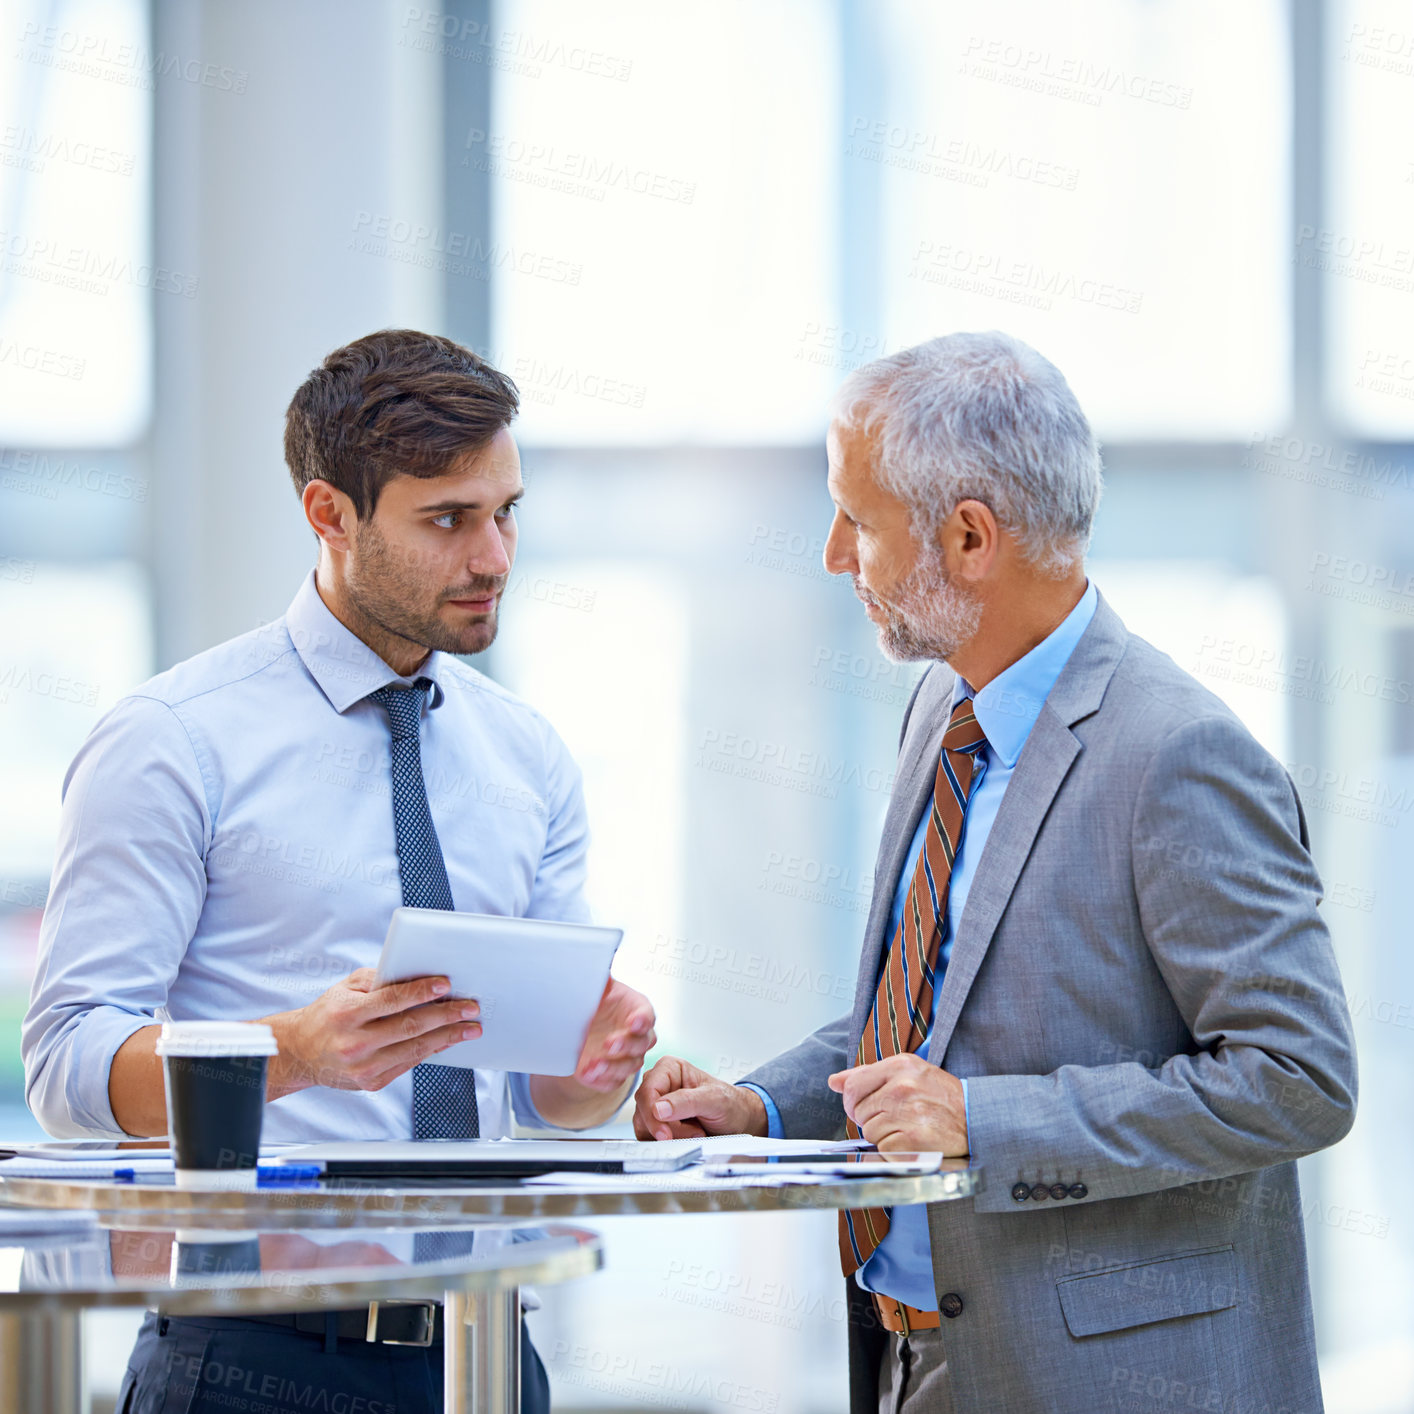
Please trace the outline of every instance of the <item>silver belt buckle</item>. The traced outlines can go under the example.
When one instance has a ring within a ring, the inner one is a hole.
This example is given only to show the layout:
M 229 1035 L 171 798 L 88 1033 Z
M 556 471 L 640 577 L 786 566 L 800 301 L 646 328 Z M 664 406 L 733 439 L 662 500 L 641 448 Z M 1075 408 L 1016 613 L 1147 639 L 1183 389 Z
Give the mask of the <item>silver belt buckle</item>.
M 367 1342 L 376 1342 L 391 1345 L 409 1346 L 426 1348 L 432 1346 L 435 1329 L 435 1316 L 437 1305 L 434 1301 L 393 1299 L 381 1301 L 369 1301 L 368 1320 L 365 1338 Z M 402 1340 L 386 1338 L 379 1342 L 378 1329 L 380 1307 L 421 1307 L 423 1314 L 423 1325 L 421 1333 L 417 1338 Z

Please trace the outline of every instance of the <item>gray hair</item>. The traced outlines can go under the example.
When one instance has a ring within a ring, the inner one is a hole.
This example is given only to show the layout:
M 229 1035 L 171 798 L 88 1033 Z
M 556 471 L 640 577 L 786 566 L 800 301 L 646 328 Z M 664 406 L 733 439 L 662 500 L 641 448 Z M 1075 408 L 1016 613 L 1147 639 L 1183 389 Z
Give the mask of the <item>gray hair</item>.
M 939 337 L 865 365 L 851 373 L 834 396 L 832 417 L 845 427 L 879 435 L 876 471 L 880 484 L 909 505 L 914 531 L 930 537 L 962 499 L 976 499 L 988 505 L 1003 526 L 1018 539 L 1024 557 L 1044 573 L 1061 576 L 1084 558 L 1101 489 L 1100 452 L 1087 420 L 1060 370 L 1028 345 L 1006 333 L 962 332 Z

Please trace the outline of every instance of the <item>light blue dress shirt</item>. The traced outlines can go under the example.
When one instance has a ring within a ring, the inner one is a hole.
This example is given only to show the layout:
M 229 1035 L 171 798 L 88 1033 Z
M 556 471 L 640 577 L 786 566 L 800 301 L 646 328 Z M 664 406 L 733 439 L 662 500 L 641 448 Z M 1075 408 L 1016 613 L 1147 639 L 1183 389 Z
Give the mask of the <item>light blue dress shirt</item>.
M 309 574 L 283 618 L 177 665 L 125 697 L 95 726 L 66 775 L 59 845 L 41 932 L 36 980 L 22 1034 L 28 1103 L 46 1129 L 62 1137 L 121 1134 L 107 1098 L 110 1061 L 127 1036 L 158 1019 L 251 1019 L 303 1006 L 355 968 L 376 964 L 392 911 L 402 903 L 391 801 L 390 734 L 387 716 L 366 694 L 400 677 L 333 616 Z M 458 910 L 583 922 L 587 829 L 579 771 L 559 737 L 536 711 L 456 658 L 434 652 L 418 671 L 436 684 L 424 712 L 420 746 L 430 804 Z M 411 1138 L 411 1072 L 376 1093 L 310 1087 L 267 1106 L 263 1137 L 269 1140 Z M 484 1137 L 510 1134 L 512 1099 L 519 1122 L 540 1126 L 525 1077 L 478 1070 L 477 1099 Z
M 1097 590 L 1089 583 L 1080 600 L 1061 624 L 1042 642 L 976 693 L 959 675 L 954 685 L 953 706 L 966 697 L 974 697 L 976 715 L 987 739 L 982 751 L 983 774 L 969 792 L 962 837 L 950 881 L 946 913 L 947 928 L 940 939 L 934 1017 L 943 991 L 943 977 L 976 870 L 1014 768 L 1042 706 L 1096 611 Z M 925 1206 L 913 1205 L 893 1209 L 888 1234 L 856 1275 L 860 1285 L 919 1309 L 932 1310 L 936 1304 Z M 888 932 L 890 941 L 897 930 L 927 828 L 927 810 L 921 816 L 896 886 Z M 771 1137 L 784 1137 L 779 1112 L 767 1093 L 753 1085 L 765 1102 Z

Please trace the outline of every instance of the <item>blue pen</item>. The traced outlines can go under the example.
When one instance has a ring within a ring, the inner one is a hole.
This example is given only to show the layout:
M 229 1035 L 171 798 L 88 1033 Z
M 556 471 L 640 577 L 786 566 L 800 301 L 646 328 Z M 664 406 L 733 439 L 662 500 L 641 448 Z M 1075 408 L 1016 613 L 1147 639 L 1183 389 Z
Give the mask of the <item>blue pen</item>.
M 317 1180 L 323 1177 L 324 1171 L 322 1164 L 299 1165 L 295 1163 L 271 1166 L 257 1166 L 258 1181 L 276 1182 Z
M 316 1180 L 323 1176 L 323 1168 L 319 1165 L 278 1165 L 256 1167 L 257 1182 L 294 1182 Z M 135 1182 L 137 1178 L 137 1171 L 131 1168 L 114 1169 L 112 1176 L 115 1182 Z

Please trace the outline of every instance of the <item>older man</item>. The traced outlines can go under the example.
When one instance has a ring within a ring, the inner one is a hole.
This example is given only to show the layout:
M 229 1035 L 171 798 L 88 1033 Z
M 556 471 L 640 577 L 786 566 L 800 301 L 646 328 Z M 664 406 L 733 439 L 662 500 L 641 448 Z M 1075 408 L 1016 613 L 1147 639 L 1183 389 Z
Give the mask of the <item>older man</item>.
M 1026 345 L 997 333 L 941 337 L 858 370 L 841 388 L 829 434 L 829 487 L 836 509 L 824 556 L 830 572 L 849 575 L 890 657 L 931 661 L 906 711 L 853 1010 L 732 1087 L 677 1059 L 660 1060 L 639 1089 L 635 1124 L 643 1137 L 739 1131 L 795 1137 L 862 1136 L 884 1150 L 938 1150 L 982 1165 L 986 1189 L 971 1202 L 844 1214 L 839 1241 L 850 1292 L 853 1409 L 1023 1414 L 1321 1408 L 1295 1160 L 1340 1140 L 1353 1122 L 1356 1078 L 1350 1021 L 1326 929 L 1300 801 L 1287 774 L 1220 701 L 1124 625 L 1087 578 L 1083 560 L 1100 491 L 1099 450 L 1060 371 Z

